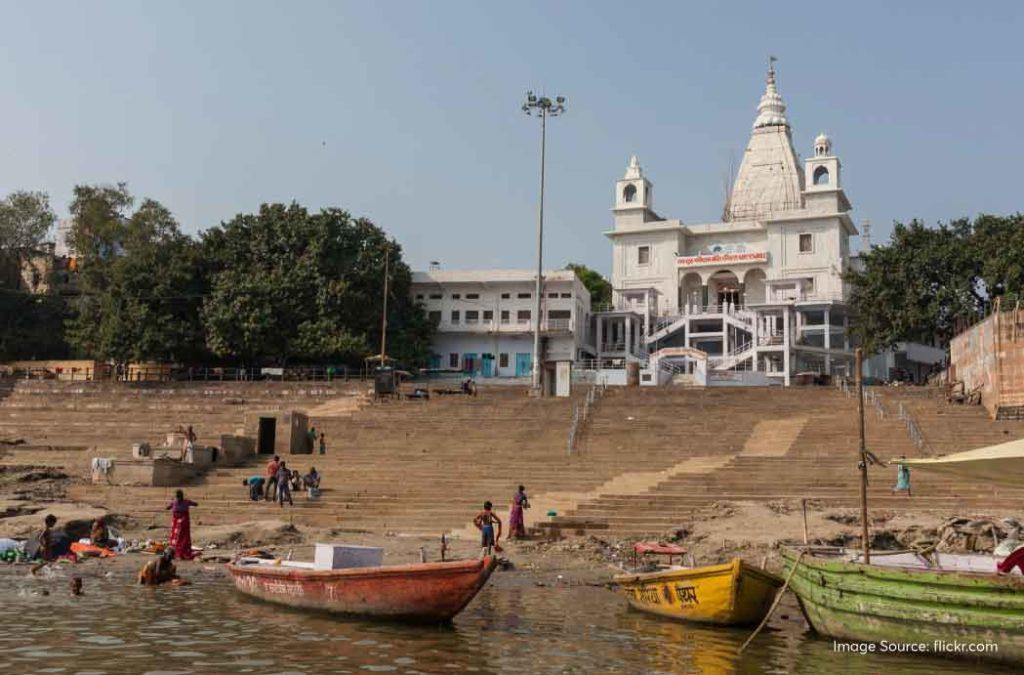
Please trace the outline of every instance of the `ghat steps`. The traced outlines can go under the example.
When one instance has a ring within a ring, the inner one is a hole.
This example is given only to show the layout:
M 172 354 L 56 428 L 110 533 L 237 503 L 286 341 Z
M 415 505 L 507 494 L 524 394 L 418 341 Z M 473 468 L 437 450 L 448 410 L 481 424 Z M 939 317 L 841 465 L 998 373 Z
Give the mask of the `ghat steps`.
M 285 517 L 297 523 L 341 529 L 430 534 L 464 530 L 483 500 L 492 499 L 503 516 L 516 484 L 526 484 L 534 503 L 528 521 L 545 521 L 549 507 L 560 514 L 552 521 L 568 531 L 660 534 L 706 513 L 712 504 L 731 501 L 792 502 L 807 497 L 838 508 L 857 505 L 857 428 L 854 402 L 836 390 L 819 388 L 611 389 L 595 408 L 574 455 L 567 454 L 566 443 L 573 401 L 561 399 L 532 400 L 521 387 L 482 387 L 478 397 L 436 396 L 431 400 L 352 405 L 365 385 L 280 384 L 155 386 L 143 393 L 124 386 L 106 385 L 73 393 L 54 383 L 26 383 L 14 388 L 0 404 L 0 438 L 24 437 L 31 445 L 7 450 L 3 462 L 64 464 L 93 444 L 124 456 L 133 440 L 157 441 L 180 424 L 195 424 L 204 443 L 239 427 L 247 410 L 287 407 L 311 411 L 311 424 L 327 433 L 327 455 L 285 457 L 304 473 L 312 463 L 324 476 L 324 496 L 314 503 L 297 493 L 294 508 L 248 501 L 240 480 L 262 470 L 262 458 L 245 467 L 214 470 L 185 490 L 202 504 L 194 516 L 201 525 Z M 998 500 L 999 512 L 1024 508 L 1024 489 L 992 489 L 914 471 L 914 498 L 890 495 L 894 469 L 871 470 L 871 501 L 876 508 L 992 509 Z M 954 408 L 937 399 L 910 400 L 928 439 L 948 452 L 1024 435 L 1024 422 L 989 422 L 981 408 Z M 169 488 L 73 486 L 72 496 L 165 525 Z M 881 459 L 920 454 L 894 414 L 881 419 L 868 407 L 868 447 Z M 897 405 L 887 390 L 881 393 L 889 409 Z

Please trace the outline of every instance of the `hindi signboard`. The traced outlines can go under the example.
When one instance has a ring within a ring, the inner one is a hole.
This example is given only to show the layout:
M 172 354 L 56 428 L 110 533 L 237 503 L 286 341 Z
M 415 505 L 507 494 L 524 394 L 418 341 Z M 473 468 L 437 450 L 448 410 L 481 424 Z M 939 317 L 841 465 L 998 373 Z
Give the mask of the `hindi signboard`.
M 688 256 L 679 256 L 676 263 L 680 267 L 692 267 L 716 265 L 760 263 L 766 263 L 768 259 L 768 252 L 730 252 L 703 254 Z

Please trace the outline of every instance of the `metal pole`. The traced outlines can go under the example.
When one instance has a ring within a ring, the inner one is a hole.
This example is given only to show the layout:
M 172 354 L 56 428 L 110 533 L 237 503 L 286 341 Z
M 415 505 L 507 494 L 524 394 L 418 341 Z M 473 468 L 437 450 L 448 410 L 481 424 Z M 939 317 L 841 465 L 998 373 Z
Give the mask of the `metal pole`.
M 386 248 L 385 253 L 384 291 L 383 296 L 382 329 L 381 342 L 381 360 L 380 364 L 382 368 L 385 366 L 386 342 L 387 318 L 388 290 L 389 260 L 389 248 Z
M 857 348 L 855 352 L 856 383 L 857 387 L 860 470 L 860 491 L 862 530 L 863 556 L 864 564 L 870 564 L 870 549 L 867 501 L 867 463 L 865 429 L 864 402 L 864 395 L 862 369 L 863 352 L 861 348 Z
M 541 380 L 540 348 L 541 336 L 542 285 L 543 233 L 546 141 L 546 121 L 547 109 L 541 106 L 542 131 L 541 138 L 541 157 L 540 190 L 537 249 L 537 274 L 535 290 L 536 296 L 534 323 L 534 335 L 532 377 L 532 387 L 535 395 L 542 395 Z

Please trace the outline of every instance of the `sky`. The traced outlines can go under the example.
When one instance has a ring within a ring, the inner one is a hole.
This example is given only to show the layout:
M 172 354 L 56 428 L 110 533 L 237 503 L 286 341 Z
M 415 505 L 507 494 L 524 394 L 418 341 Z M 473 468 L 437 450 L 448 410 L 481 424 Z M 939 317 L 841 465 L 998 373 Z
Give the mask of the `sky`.
M 764 85 L 767 55 L 774 56 L 797 151 L 807 157 L 819 131 L 831 135 L 856 224 L 871 220 L 873 242 L 887 238 L 892 222 L 918 218 L 930 223 L 985 213 L 1007 214 L 1020 210 L 1024 52 L 1019 48 L 1024 2 L 806 2 L 475 2 L 394 0 L 387 2 L 3 2 L 0 72 L 0 195 L 19 189 L 46 191 L 58 215 L 65 215 L 74 184 L 126 181 L 134 195 L 156 199 L 172 210 L 186 232 L 196 233 L 272 201 L 296 201 L 312 209 L 335 205 L 373 221 L 398 240 L 414 270 L 436 260 L 446 269 L 535 266 L 540 124 L 520 111 L 526 90 L 567 96 L 568 110 L 548 123 L 545 268 L 579 261 L 608 273 L 613 186 L 635 153 L 654 186 L 655 208 L 661 216 L 696 223 L 719 220 L 729 168 L 741 157 Z

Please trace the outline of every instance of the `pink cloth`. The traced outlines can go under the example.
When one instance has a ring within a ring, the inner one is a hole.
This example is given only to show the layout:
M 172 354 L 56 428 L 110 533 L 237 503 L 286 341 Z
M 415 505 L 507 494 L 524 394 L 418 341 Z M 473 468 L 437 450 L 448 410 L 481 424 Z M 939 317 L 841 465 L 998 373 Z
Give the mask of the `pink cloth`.
M 522 504 L 526 495 L 522 493 L 518 492 L 514 495 L 509 517 L 509 523 L 510 537 L 521 538 L 526 536 L 524 517 L 524 510 Z
M 172 518 L 169 542 L 175 553 L 175 557 L 181 560 L 190 560 L 194 558 L 190 533 L 190 519 L 189 508 L 199 504 L 187 499 L 182 501 L 174 500 L 166 507 L 172 511 Z

